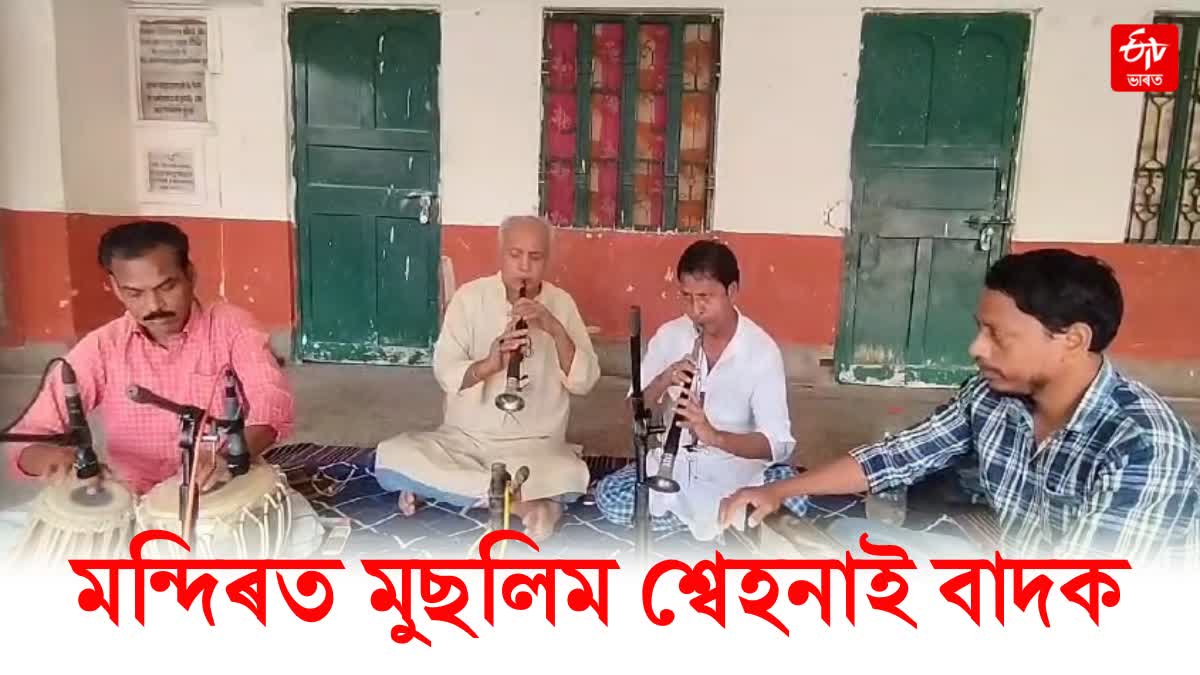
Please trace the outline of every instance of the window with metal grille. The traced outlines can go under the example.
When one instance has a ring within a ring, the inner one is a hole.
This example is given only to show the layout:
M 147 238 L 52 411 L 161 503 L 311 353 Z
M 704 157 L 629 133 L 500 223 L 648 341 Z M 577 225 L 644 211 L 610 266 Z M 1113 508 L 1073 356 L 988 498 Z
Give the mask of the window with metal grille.
M 1200 244 L 1200 126 L 1196 114 L 1200 106 L 1200 61 L 1198 55 L 1200 16 L 1189 17 L 1162 15 L 1155 18 L 1156 23 L 1172 23 L 1179 27 L 1181 40 L 1179 89 L 1173 92 L 1149 92 L 1145 96 L 1127 235 L 1129 241 L 1143 243 Z
M 710 226 L 716 97 L 719 74 L 719 17 L 664 14 L 606 15 L 547 12 L 543 48 L 542 150 L 539 182 L 542 213 L 555 225 L 652 231 L 704 231 Z

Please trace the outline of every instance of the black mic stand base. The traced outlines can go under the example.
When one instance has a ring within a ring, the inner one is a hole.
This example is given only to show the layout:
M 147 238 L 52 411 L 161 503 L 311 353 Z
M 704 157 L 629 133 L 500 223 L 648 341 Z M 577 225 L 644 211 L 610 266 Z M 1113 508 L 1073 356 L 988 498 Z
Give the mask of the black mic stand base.
M 637 467 L 637 481 L 635 485 L 635 503 L 634 514 L 635 536 L 635 552 L 639 563 L 644 565 L 648 562 L 650 545 L 649 506 L 649 490 L 647 482 L 645 443 L 639 437 L 635 442 L 635 460 Z
M 74 466 L 76 479 L 88 480 L 101 474 L 101 466 L 95 451 L 91 449 L 90 443 L 80 444 L 80 435 L 74 432 L 55 434 L 0 433 L 0 443 L 26 443 L 52 445 L 66 447 L 77 446 Z M 84 506 L 101 506 L 112 499 L 102 487 L 91 486 L 77 490 L 78 495 L 72 494 L 74 502 Z
M 70 434 L 38 434 L 16 433 L 0 433 L 0 443 L 31 443 L 64 446 L 69 446 L 74 437 Z
M 657 432 L 650 423 L 651 415 L 647 409 L 643 398 L 641 374 L 641 308 L 633 305 L 630 312 L 630 338 L 629 347 L 631 379 L 631 387 L 632 437 L 636 470 L 635 499 L 633 518 L 635 533 L 635 556 L 643 566 L 649 562 L 650 543 L 650 526 L 649 487 L 646 466 L 650 434 Z
M 647 472 L 647 461 L 650 436 L 662 430 L 647 423 L 648 412 L 640 406 L 635 406 L 635 418 L 633 424 L 633 440 L 636 470 L 635 497 L 633 519 L 635 534 L 635 551 L 638 561 L 643 564 L 649 562 L 651 532 L 650 519 L 650 478 Z

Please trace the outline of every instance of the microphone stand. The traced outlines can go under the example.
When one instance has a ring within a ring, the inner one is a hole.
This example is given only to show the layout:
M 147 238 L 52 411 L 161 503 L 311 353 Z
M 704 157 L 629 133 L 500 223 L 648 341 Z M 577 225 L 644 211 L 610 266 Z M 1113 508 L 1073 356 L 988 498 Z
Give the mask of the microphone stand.
M 181 466 L 181 481 L 179 491 L 179 515 L 181 526 L 181 535 L 194 556 L 195 531 L 199 507 L 199 494 L 194 502 L 189 498 L 194 475 L 196 446 L 202 442 L 218 442 L 219 434 L 215 432 L 204 434 L 202 427 L 206 412 L 197 406 L 177 404 L 137 385 L 127 388 L 127 395 L 132 401 L 153 406 L 177 415 L 179 419 L 179 442 Z
M 81 402 L 76 375 L 69 362 L 62 358 L 52 359 L 44 374 L 41 386 L 45 386 L 45 380 L 53 363 L 58 360 L 62 365 L 61 375 L 68 417 L 67 424 L 67 431 L 53 434 L 10 433 L 11 425 L 0 431 L 0 443 L 25 443 L 44 444 L 75 448 L 75 460 L 73 466 L 78 480 L 92 479 L 101 473 L 101 467 L 93 446 L 91 433 Z M 94 496 L 100 492 L 94 486 L 87 489 L 88 496 Z
M 75 435 L 71 433 L 45 434 L 9 433 L 0 433 L 0 443 L 30 443 L 54 445 L 58 446 L 69 447 L 74 444 Z
M 179 445 L 181 453 L 181 481 L 179 489 L 179 509 L 182 537 L 194 556 L 195 527 L 198 517 L 198 494 L 196 503 L 190 503 L 189 496 L 195 464 L 195 450 L 200 438 L 200 424 L 205 412 L 194 406 L 185 406 L 183 411 L 178 413 L 180 422 Z
M 665 428 L 651 424 L 651 413 L 645 404 L 641 383 L 641 319 L 639 306 L 632 306 L 630 316 L 631 400 L 632 410 L 632 437 L 636 469 L 635 502 L 634 508 L 635 548 L 636 558 L 644 565 L 649 561 L 650 540 L 649 485 L 646 466 L 650 435 L 663 432 Z
M 98 457 L 90 443 L 90 435 L 86 430 L 74 429 L 65 433 L 51 434 L 39 434 L 0 432 L 0 443 L 26 443 L 51 445 L 75 448 L 75 460 L 73 464 L 76 480 L 83 481 L 94 478 L 102 472 Z M 98 482 L 73 489 L 70 494 L 71 501 L 85 507 L 94 507 L 103 505 L 111 499 L 111 494 Z
M 0 443 L 24 443 L 54 445 L 64 447 L 80 447 L 81 434 L 76 431 L 54 434 L 39 434 L 0 432 Z M 95 452 L 90 447 L 85 451 L 77 449 L 76 459 L 74 465 L 77 478 L 81 480 L 93 477 L 99 473 L 98 459 Z

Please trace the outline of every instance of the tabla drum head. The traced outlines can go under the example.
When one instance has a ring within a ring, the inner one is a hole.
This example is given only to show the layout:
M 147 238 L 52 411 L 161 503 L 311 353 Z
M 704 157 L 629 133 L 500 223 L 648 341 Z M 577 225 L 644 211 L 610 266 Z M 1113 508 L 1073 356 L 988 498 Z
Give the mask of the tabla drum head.
M 291 513 L 284 475 L 273 465 L 261 463 L 252 466 L 248 472 L 199 495 L 193 555 L 208 558 L 276 558 L 283 549 L 289 533 Z M 174 477 L 154 487 L 142 500 L 137 509 L 137 521 L 140 530 L 161 529 L 181 535 L 179 477 Z M 146 558 L 183 557 L 187 553 L 176 544 L 156 541 L 147 543 Z
M 200 512 L 205 517 L 218 518 L 239 512 L 245 507 L 278 490 L 281 479 L 278 471 L 274 466 L 266 464 L 255 464 L 244 474 L 199 495 Z M 174 477 L 155 486 L 143 499 L 139 510 L 152 517 L 178 518 L 180 478 Z
M 80 527 L 92 522 L 108 527 L 112 523 L 126 521 L 132 516 L 135 506 L 135 499 L 132 493 L 118 481 L 103 481 L 95 491 L 91 491 L 75 479 L 61 483 L 47 486 L 39 496 L 34 511 L 41 518 L 49 522 Z
M 126 556 L 134 527 L 136 498 L 122 483 L 110 480 L 102 481 L 96 490 L 92 491 L 75 479 L 45 487 L 33 503 L 23 537 L 10 558 L 19 565 L 41 565 L 56 564 L 69 559 L 110 559 Z

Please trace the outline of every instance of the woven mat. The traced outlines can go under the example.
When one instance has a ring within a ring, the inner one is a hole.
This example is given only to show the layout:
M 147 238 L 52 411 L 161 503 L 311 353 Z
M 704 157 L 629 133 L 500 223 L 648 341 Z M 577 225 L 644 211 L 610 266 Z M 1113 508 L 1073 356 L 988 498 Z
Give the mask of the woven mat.
M 350 535 L 340 556 L 347 558 L 417 558 L 476 557 L 474 545 L 484 533 L 488 517 L 487 509 L 466 509 L 434 501 L 423 502 L 413 516 L 405 517 L 397 512 L 397 493 L 386 492 L 374 479 L 374 448 L 298 444 L 273 448 L 265 458 L 285 471 L 290 485 L 307 498 L 321 517 L 343 519 L 350 523 Z M 580 503 L 568 505 L 557 532 L 541 544 L 538 554 L 516 543 L 508 544 L 506 557 L 595 558 L 631 559 L 634 551 L 633 530 L 606 522 L 594 506 Z M 731 557 L 747 557 L 751 552 L 744 542 L 731 537 L 721 542 L 698 542 L 686 532 L 652 535 L 653 554 L 657 558 L 697 559 L 711 557 L 716 549 Z M 590 458 L 589 467 L 595 480 L 623 466 L 626 461 L 609 458 Z M 520 530 L 519 520 L 514 518 L 514 529 Z
M 397 511 L 397 494 L 385 491 L 374 479 L 374 448 L 294 443 L 272 449 L 265 458 L 285 471 L 290 485 L 307 498 L 322 517 L 347 521 L 351 531 L 340 556 L 350 558 L 415 558 L 475 557 L 474 545 L 485 531 L 488 515 L 486 509 L 466 509 L 434 501 L 423 502 L 413 516 L 404 517 Z M 509 557 L 539 556 L 558 558 L 570 557 L 629 559 L 634 553 L 633 530 L 606 522 L 594 505 L 581 502 L 567 506 L 558 532 L 540 544 L 541 552 L 521 551 L 522 545 L 510 544 L 505 554 Z M 906 528 L 962 536 L 976 541 L 990 533 L 989 517 L 975 509 L 954 506 L 939 508 L 941 498 L 930 489 L 916 491 L 916 504 L 911 497 Z M 745 557 L 753 554 L 753 546 L 734 534 L 713 542 L 698 542 L 686 532 L 652 535 L 653 558 L 705 559 L 718 550 L 728 557 Z M 845 517 L 866 517 L 865 497 L 859 495 L 814 498 L 803 525 L 818 534 L 832 522 Z M 611 457 L 585 457 L 593 483 L 629 463 L 630 459 Z M 521 529 L 517 519 L 513 529 Z

